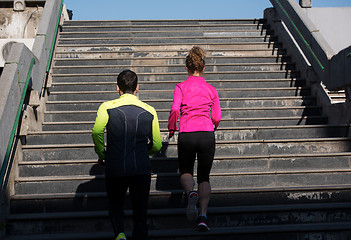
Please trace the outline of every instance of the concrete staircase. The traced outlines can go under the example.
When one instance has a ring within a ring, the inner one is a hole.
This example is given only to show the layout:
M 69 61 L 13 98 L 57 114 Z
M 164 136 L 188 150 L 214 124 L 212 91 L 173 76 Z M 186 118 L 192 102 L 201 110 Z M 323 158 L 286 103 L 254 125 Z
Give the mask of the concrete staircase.
M 132 69 L 139 75 L 140 85 L 139 98 L 155 107 L 158 113 L 164 143 L 162 151 L 152 158 L 153 172 L 149 214 L 150 238 L 155 239 L 219 239 L 330 239 L 348 239 L 351 235 L 350 172 L 351 144 L 349 125 L 329 125 L 308 86 L 285 52 L 282 44 L 261 20 L 196 20 L 190 21 L 71 21 L 64 24 L 58 38 L 49 93 L 42 132 L 29 133 L 23 148 L 23 156 L 18 163 L 18 175 L 15 180 L 15 193 L 11 200 L 11 214 L 8 224 L 9 239 L 112 239 L 112 229 L 108 218 L 103 169 L 96 164 L 97 159 L 91 139 L 91 131 L 98 106 L 104 101 L 116 98 L 116 75 L 124 69 Z M 217 145 L 211 180 L 213 190 L 209 212 L 210 233 L 200 233 L 195 230 L 195 225 L 185 219 L 184 198 L 178 179 L 177 166 L 176 137 L 167 142 L 167 122 L 175 84 L 186 79 L 184 59 L 192 45 L 199 45 L 208 51 L 205 79 L 217 88 L 220 97 L 223 119 L 216 134 Z M 131 211 L 127 211 L 127 230 L 131 230 Z

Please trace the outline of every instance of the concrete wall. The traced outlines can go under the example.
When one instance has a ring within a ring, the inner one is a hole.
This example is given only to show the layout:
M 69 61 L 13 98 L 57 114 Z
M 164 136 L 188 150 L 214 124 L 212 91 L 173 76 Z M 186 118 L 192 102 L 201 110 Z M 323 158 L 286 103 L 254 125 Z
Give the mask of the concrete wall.
M 35 3 L 34 7 L 27 2 L 28 7 L 27 5 L 23 11 L 15 11 L 13 7 L 13 0 L 12 2 L 0 0 L 0 63 L 0 67 L 4 67 L 6 61 L 12 44 L 13 42 L 24 43 L 31 51 L 32 49 L 42 16 L 45 2 L 39 3 Z
M 317 28 L 333 50 L 337 53 L 342 50 L 350 46 L 351 44 L 351 7 L 337 8 L 314 8 L 310 8 L 304 9 L 307 15 Z
M 13 126 L 19 106 L 23 91 L 24 87 L 24 82 L 26 81 L 32 57 L 37 61 L 38 61 L 33 54 L 25 45 L 20 43 L 16 43 L 11 51 L 11 55 L 9 59 L 10 63 L 6 64 L 3 73 L 0 78 L 0 83 L 2 87 L 0 89 L 0 129 L 1 133 L 0 140 L 0 164 L 2 164 L 9 141 Z
M 22 12 L 17 12 L 12 9 L 14 8 L 0 8 L 1 13 L 0 16 L 0 38 L 4 39 L 5 38 L 35 38 L 36 34 L 41 18 L 43 10 L 43 7 L 37 6 L 39 7 L 28 7 Z
M 63 1 L 61 0 L 47 0 L 45 6 L 32 50 L 28 49 L 23 43 L 16 43 L 11 49 L 11 53 L 7 61 L 0 77 L 0 85 L 1 83 L 0 93 L 0 166 L 5 167 L 4 162 L 6 149 L 9 142 L 9 137 L 15 122 L 17 110 L 20 106 L 20 100 L 23 93 L 23 84 L 26 80 L 31 59 L 35 58 L 35 61 L 28 86 L 31 94 L 39 96 L 42 89 L 46 74 L 47 67 L 50 62 L 50 55 L 51 47 L 55 42 L 55 33 L 56 27 L 61 16 L 60 12 Z

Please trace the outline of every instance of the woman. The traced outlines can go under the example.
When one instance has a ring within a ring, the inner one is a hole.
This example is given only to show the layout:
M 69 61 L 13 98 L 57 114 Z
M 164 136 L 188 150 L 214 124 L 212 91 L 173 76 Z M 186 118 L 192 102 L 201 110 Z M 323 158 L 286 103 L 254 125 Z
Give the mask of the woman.
M 177 121 L 180 115 L 179 125 L 178 152 L 179 167 L 181 176 L 180 181 L 187 195 L 187 216 L 189 220 L 194 220 L 198 217 L 198 228 L 201 232 L 210 230 L 207 223 L 207 209 L 210 198 L 211 188 L 209 181 L 209 176 L 211 169 L 215 151 L 215 139 L 214 132 L 217 128 L 221 119 L 221 112 L 218 94 L 215 88 L 206 82 L 203 76 L 205 68 L 205 51 L 199 47 L 195 46 L 190 51 L 186 59 L 186 68 L 188 72 L 188 78 L 183 82 L 177 84 L 174 91 L 173 103 L 170 114 L 168 123 L 169 137 L 171 138 L 177 129 Z M 197 177 L 198 187 L 198 192 L 194 191 L 195 182 L 193 178 L 194 164 L 196 156 L 198 161 Z M 196 207 L 199 200 L 200 214 L 198 214 Z

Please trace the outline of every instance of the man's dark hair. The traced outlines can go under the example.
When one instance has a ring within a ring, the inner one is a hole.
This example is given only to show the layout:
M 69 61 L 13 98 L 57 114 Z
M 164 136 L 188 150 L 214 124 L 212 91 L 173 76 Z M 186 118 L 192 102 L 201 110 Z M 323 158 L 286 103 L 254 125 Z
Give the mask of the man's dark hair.
M 117 84 L 120 90 L 124 93 L 134 93 L 134 92 L 136 89 L 138 82 L 138 78 L 135 72 L 134 72 L 130 70 L 124 70 L 118 75 L 117 80 Z

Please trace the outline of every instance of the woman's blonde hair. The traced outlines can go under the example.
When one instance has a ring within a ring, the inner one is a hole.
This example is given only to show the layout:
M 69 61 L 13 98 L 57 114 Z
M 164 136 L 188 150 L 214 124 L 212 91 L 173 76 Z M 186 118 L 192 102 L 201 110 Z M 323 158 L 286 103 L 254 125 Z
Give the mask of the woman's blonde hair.
M 195 71 L 199 72 L 203 72 L 205 67 L 205 60 L 206 52 L 201 48 L 197 46 L 194 46 L 189 52 L 188 56 L 186 58 L 186 66 L 191 73 L 194 73 Z

